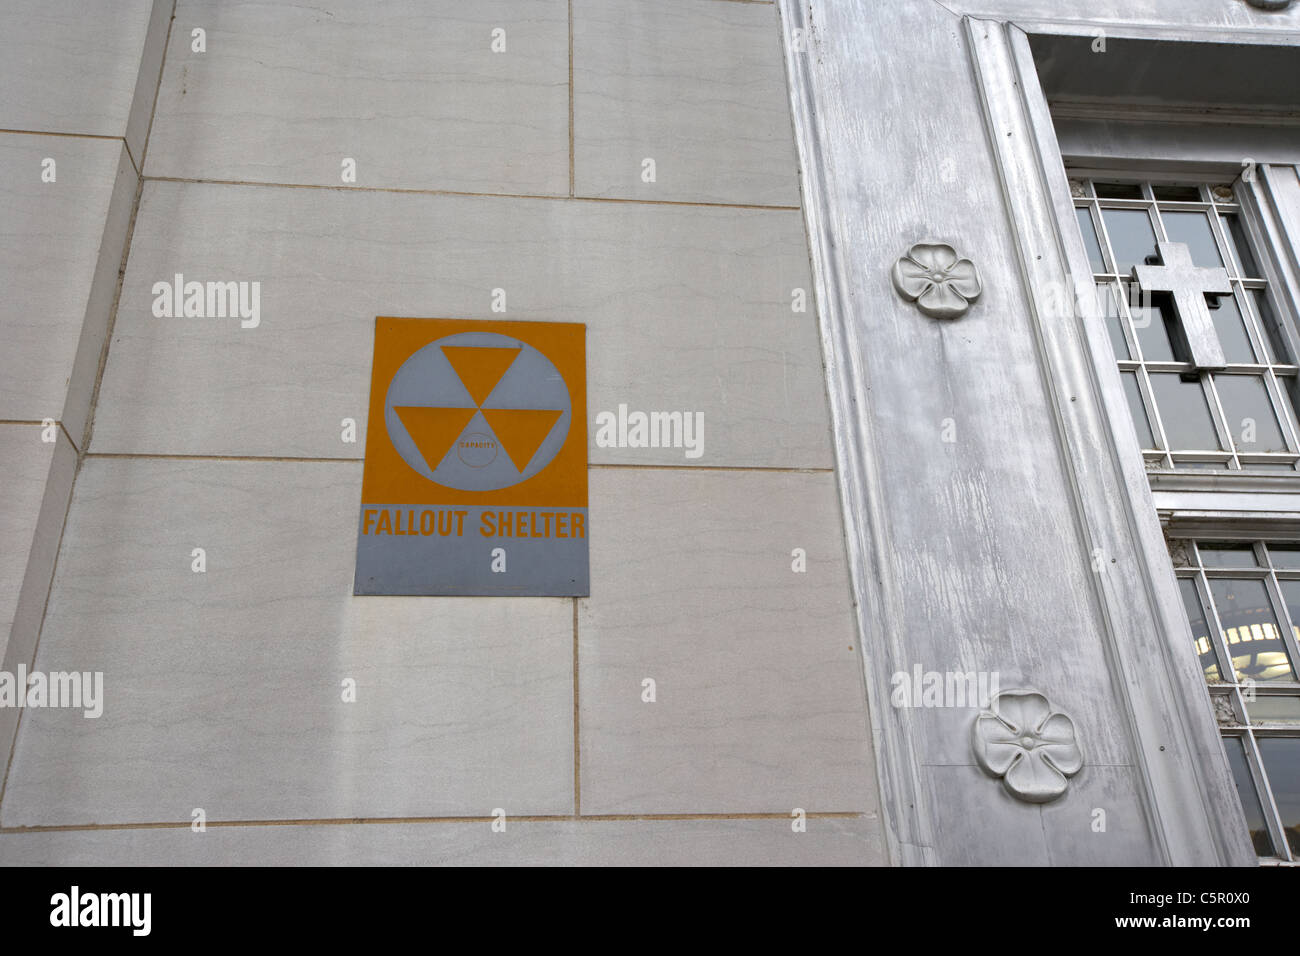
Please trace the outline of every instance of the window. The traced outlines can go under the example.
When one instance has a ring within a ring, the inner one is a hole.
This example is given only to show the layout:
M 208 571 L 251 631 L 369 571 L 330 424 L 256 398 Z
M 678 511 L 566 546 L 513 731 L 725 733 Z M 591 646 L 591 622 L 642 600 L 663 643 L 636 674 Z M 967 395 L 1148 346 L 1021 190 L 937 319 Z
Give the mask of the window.
M 1123 387 L 1149 469 L 1295 472 L 1300 455 L 1295 409 L 1298 359 L 1280 322 L 1260 259 L 1251 245 L 1233 186 L 1225 184 L 1089 178 L 1071 180 L 1077 219 L 1091 265 Z
M 1296 414 L 1298 360 L 1296 337 L 1267 277 L 1265 254 L 1250 238 L 1241 183 L 1172 181 L 1077 174 L 1069 181 L 1076 217 L 1126 401 L 1153 486 L 1161 473 L 1223 472 L 1223 481 L 1245 481 L 1252 472 L 1296 473 L 1300 458 Z M 1208 529 L 1169 541 L 1178 587 L 1191 629 L 1190 644 L 1203 676 L 1251 841 L 1262 861 L 1300 864 L 1300 542 L 1259 541 L 1241 532 L 1240 514 L 1229 508 L 1217 517 L 1207 512 Z M 1234 484 L 1238 501 L 1255 490 Z
M 1252 841 L 1259 856 L 1287 862 L 1300 861 L 1300 687 L 1296 670 L 1300 654 L 1300 543 L 1200 541 L 1177 541 L 1172 549 L 1178 582 L 1192 630 L 1192 644 L 1205 677 Z

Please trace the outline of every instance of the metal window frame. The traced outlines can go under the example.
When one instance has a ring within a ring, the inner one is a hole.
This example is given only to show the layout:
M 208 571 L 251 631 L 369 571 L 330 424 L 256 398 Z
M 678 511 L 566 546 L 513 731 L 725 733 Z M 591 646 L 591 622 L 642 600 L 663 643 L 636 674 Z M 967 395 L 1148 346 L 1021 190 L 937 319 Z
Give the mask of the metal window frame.
M 1241 808 L 1199 664 L 1187 651 L 1187 619 L 1095 294 L 1062 163 L 1061 144 L 1028 46 L 1028 33 L 1068 34 L 1090 44 L 1100 24 L 1109 36 L 1184 41 L 1300 43 L 1282 32 L 1219 27 L 1155 29 L 1079 20 L 1015 24 L 1009 17 L 964 15 L 944 7 L 954 18 L 975 91 L 968 99 L 981 123 L 1000 194 L 989 198 L 1009 236 L 1012 269 L 997 276 L 1029 318 L 1017 317 L 1031 334 L 1066 494 L 1061 515 L 1081 549 L 1118 556 L 1088 579 L 1086 598 L 1109 683 L 1107 720 L 1129 745 L 1123 770 L 1137 787 L 1137 806 L 1157 861 L 1173 865 L 1259 865 L 1240 814 Z M 820 97 L 826 70 L 853 68 L 855 53 L 812 24 L 813 11 L 805 0 L 776 0 L 786 45 L 791 114 L 801 161 L 804 215 L 818 305 L 850 574 L 857 604 L 866 699 L 872 729 L 886 846 L 894 864 L 941 863 L 940 815 L 953 810 L 930 787 L 930 767 L 915 744 L 919 727 L 910 710 L 889 710 L 888 663 L 906 654 L 899 632 L 889 625 L 903 618 L 878 456 L 880 441 L 870 410 L 867 349 L 853 293 L 864 267 L 852 257 L 858 229 L 845 223 L 859 212 L 836 173 L 844 157 L 824 130 Z M 1244 493 L 1248 519 L 1269 534 L 1300 535 L 1300 493 L 1277 494 L 1284 521 Z M 1299 125 L 1258 155 L 1269 162 L 1300 140 Z M 1256 474 L 1234 490 L 1278 490 L 1277 475 Z M 1179 520 L 1190 529 L 1204 517 L 1193 494 Z M 827 60 L 798 54 L 804 36 L 827 47 Z M 1213 476 L 1175 475 L 1174 486 L 1192 477 L 1214 490 Z M 1123 137 L 1111 141 L 1128 166 L 1132 156 Z M 1300 236 L 1300 200 L 1292 232 Z M 1085 290 L 1072 280 L 1087 274 Z M 833 124 L 847 119 L 832 109 Z
M 1187 751 L 1198 755 L 1190 773 L 1170 773 L 1146 751 L 1160 722 L 1140 694 L 1128 698 L 1150 803 L 1170 862 L 1206 859 L 1186 844 L 1208 829 L 1217 862 L 1257 866 L 1217 722 L 1213 719 L 1203 674 L 1188 642 L 1189 626 L 1161 527 L 1160 512 L 1139 446 L 1096 292 L 1081 296 L 1074 310 L 1055 308 L 1043 291 L 1056 282 L 1095 291 L 1092 269 L 1078 224 L 1066 167 L 1122 172 L 1127 178 L 1234 178 L 1218 142 L 1203 150 L 1180 135 L 1170 135 L 1135 154 L 1127 148 L 1138 136 L 1098 136 L 1092 151 L 1072 148 L 1080 139 L 1058 129 L 1040 84 L 1026 29 L 1013 23 L 966 18 L 966 31 L 989 136 L 1020 254 L 1025 286 L 1043 342 L 1044 370 L 1071 404 L 1057 398 L 1061 444 L 1081 486 L 1078 505 L 1093 540 L 1121 539 L 1136 552 L 1139 567 L 1131 586 L 1100 586 L 1100 601 L 1109 620 L 1158 635 L 1159 649 L 1147 645 L 1117 655 L 1117 680 L 1145 682 L 1138 668 L 1161 668 L 1167 684 L 1151 679 L 1145 693 L 1163 699 L 1187 735 Z M 1300 475 L 1259 474 L 1227 494 L 1233 474 L 1191 472 L 1177 476 L 1182 488 L 1167 505 L 1190 513 L 1194 504 L 1197 520 L 1217 528 L 1236 519 L 1228 505 L 1237 504 L 1256 523 L 1277 504 L 1285 504 L 1285 523 L 1300 528 Z M 1258 217 L 1251 243 L 1258 249 L 1276 249 L 1281 216 L 1270 209 L 1271 195 L 1253 185 L 1239 215 Z M 1284 264 L 1265 277 L 1295 305 L 1299 269 L 1288 271 Z M 1091 497 L 1108 492 L 1108 467 L 1120 482 L 1118 509 L 1111 511 Z M 1088 443 L 1102 441 L 1111 459 L 1100 464 Z M 1122 599 L 1141 605 L 1135 616 L 1119 605 Z M 1262 490 L 1276 492 L 1268 509 L 1261 505 Z M 1057 30 L 1081 36 L 1078 23 Z M 1261 154 L 1274 161 L 1275 142 Z M 1183 800 L 1185 813 L 1170 805 Z M 1160 153 L 1171 142 L 1179 148 Z
M 1185 211 L 1206 213 L 1214 245 L 1233 285 L 1233 299 L 1239 312 L 1255 362 L 1234 362 L 1222 371 L 1201 375 L 1202 388 L 1220 450 L 1172 449 L 1150 382 L 1151 372 L 1187 372 L 1191 367 L 1183 363 L 1146 359 L 1132 314 L 1129 296 L 1118 294 L 1121 328 L 1131 357 L 1116 360 L 1121 370 L 1136 373 L 1140 392 L 1157 447 L 1145 453 L 1146 460 L 1159 471 L 1178 471 L 1176 462 L 1223 461 L 1230 474 L 1245 470 L 1246 465 L 1262 463 L 1291 464 L 1293 474 L 1300 463 L 1300 430 L 1279 377 L 1296 377 L 1300 366 L 1277 360 L 1251 293 L 1259 291 L 1272 297 L 1268 277 L 1246 277 L 1239 265 L 1224 217 L 1232 214 L 1251 233 L 1250 242 L 1262 265 L 1273 257 L 1255 236 L 1263 235 L 1261 226 L 1236 192 L 1251 185 L 1231 179 L 1235 171 L 1225 166 L 1218 176 L 1204 174 L 1197 177 L 1202 201 L 1165 201 L 1155 197 L 1153 187 L 1164 181 L 1188 181 L 1185 174 L 1156 175 L 1149 169 L 1139 173 L 1115 166 L 1106 167 L 1104 176 L 1138 180 L 1143 199 L 1117 199 L 1098 196 L 1094 183 L 1103 171 L 1067 166 L 1075 208 L 1087 212 L 1101 250 L 1104 272 L 1093 271 L 1094 282 L 1124 292 L 1126 276 L 1118 272 L 1108 226 L 1102 213 L 1108 208 L 1146 211 L 1157 242 L 1169 239 L 1164 213 Z M 1233 432 L 1216 381 L 1219 375 L 1247 375 L 1260 378 L 1287 451 L 1275 453 L 1242 451 Z M 1207 197 L 1206 188 L 1215 182 L 1234 187 L 1233 201 L 1219 201 Z M 1283 329 L 1296 329 L 1295 320 L 1283 324 Z M 1083 185 L 1083 195 L 1075 195 L 1075 184 Z M 1290 476 L 1300 485 L 1300 472 Z
M 1229 698 L 1236 721 L 1223 727 L 1221 736 L 1241 739 L 1256 795 L 1260 803 L 1275 855 L 1261 858 L 1263 864 L 1300 865 L 1300 853 L 1291 848 L 1259 748 L 1258 737 L 1300 738 L 1300 725 L 1272 724 L 1252 718 L 1245 696 L 1247 689 L 1255 696 L 1283 696 L 1300 701 L 1300 681 L 1247 684 L 1238 679 L 1217 607 L 1208 585 L 1209 580 L 1253 579 L 1263 581 L 1281 631 L 1280 635 L 1295 674 L 1300 666 L 1300 648 L 1296 640 L 1296 623 L 1280 587 L 1280 580 L 1300 580 L 1300 571 L 1276 568 L 1264 540 L 1251 541 L 1257 566 L 1253 568 L 1210 568 L 1202 560 L 1200 544 L 1214 541 L 1214 536 L 1209 534 L 1187 539 L 1182 552 L 1189 560 L 1176 566 L 1177 577 L 1192 581 L 1205 620 L 1221 676 L 1229 678 L 1206 686 L 1210 694 Z M 1231 526 L 1224 528 L 1222 542 L 1231 541 Z
M 1079 233 L 1076 217 L 1061 222 L 1063 243 L 1073 265 L 1084 262 L 1095 283 L 1116 284 L 1123 291 L 1102 209 L 1107 208 L 1145 209 L 1157 239 L 1167 238 L 1162 212 L 1172 204 L 1156 201 L 1150 183 L 1156 179 L 1188 179 L 1184 164 L 1195 163 L 1199 171 L 1193 178 L 1210 183 L 1216 171 L 1222 179 L 1231 180 L 1236 170 L 1216 155 L 1219 145 L 1199 153 L 1193 148 L 1128 164 L 1122 155 L 1061 155 L 1069 177 L 1089 177 L 1085 197 L 1072 196 L 1070 207 L 1088 209 L 1102 252 L 1103 273 L 1093 273 L 1081 233 L 1073 244 L 1069 232 Z M 1256 727 L 1251 719 L 1209 584 L 1210 578 L 1260 578 L 1282 631 L 1281 637 L 1294 669 L 1300 665 L 1293 623 L 1278 583 L 1277 573 L 1260 542 L 1254 545 L 1261 567 L 1254 573 L 1240 569 L 1206 573 L 1193 537 L 1190 542 L 1194 568 L 1182 568 L 1176 577 L 1192 577 L 1224 683 L 1208 693 L 1227 693 L 1240 723 L 1222 730 L 1222 736 L 1240 738 L 1276 857 L 1260 859 L 1263 864 L 1296 865 L 1300 856 L 1290 848 L 1259 748 L 1257 735 L 1300 737 L 1300 728 Z M 1292 358 L 1300 341 L 1300 273 L 1286 265 L 1286 253 L 1300 245 L 1300 235 L 1290 234 L 1277 203 L 1278 172 L 1265 165 L 1261 175 L 1234 182 L 1237 220 L 1248 236 L 1271 308 L 1283 310 L 1281 326 Z M 1234 292 L 1256 360 L 1274 353 L 1252 294 L 1261 286 L 1240 273 L 1220 210 L 1208 203 L 1212 236 L 1233 280 Z M 1113 362 L 1114 378 L 1097 368 L 1103 393 L 1116 391 L 1120 369 L 1136 372 L 1151 427 L 1161 447 L 1166 466 L 1176 460 L 1146 378 L 1148 368 L 1125 304 L 1121 302 L 1122 326 L 1133 360 Z M 1242 471 L 1224 471 L 1203 482 L 1195 471 L 1180 476 L 1180 491 L 1166 492 L 1158 512 L 1176 512 L 1199 492 L 1217 496 L 1230 490 Z M 1269 361 L 1259 367 L 1287 449 L 1294 453 L 1299 448 L 1295 412 L 1282 397 L 1277 367 L 1289 372 L 1295 366 Z M 1240 509 L 1206 510 L 1200 505 L 1201 540 L 1217 536 L 1227 539 L 1246 537 Z M 1142 180 L 1142 201 L 1099 198 L 1091 181 L 1098 174 Z M 1283 475 L 1266 490 L 1255 483 L 1235 493 L 1237 507 L 1242 494 L 1258 497 L 1262 506 L 1271 494 L 1300 488 L 1299 475 Z M 1227 418 L 1212 375 L 1204 375 L 1201 381 L 1221 443 Z M 1234 436 L 1228 435 L 1227 449 L 1233 462 L 1241 461 Z M 1025 66 L 1025 36 L 1012 37 Z M 1277 690 L 1300 697 L 1300 688 L 1289 683 Z M 1136 494 L 1135 506 L 1144 506 L 1146 495 Z M 1248 141 L 1252 126 L 1243 126 L 1240 132 Z M 1114 406 L 1114 396 L 1103 394 L 1103 400 Z M 1300 519 L 1294 507 L 1283 509 Z M 1157 486 L 1159 475 L 1151 475 L 1152 486 Z M 1237 366 L 1237 374 L 1254 370 Z M 1171 167 L 1162 169 L 1161 160 L 1167 160 Z M 1151 558 L 1160 563 L 1164 555 Z M 1111 344 L 1106 330 L 1105 345 Z

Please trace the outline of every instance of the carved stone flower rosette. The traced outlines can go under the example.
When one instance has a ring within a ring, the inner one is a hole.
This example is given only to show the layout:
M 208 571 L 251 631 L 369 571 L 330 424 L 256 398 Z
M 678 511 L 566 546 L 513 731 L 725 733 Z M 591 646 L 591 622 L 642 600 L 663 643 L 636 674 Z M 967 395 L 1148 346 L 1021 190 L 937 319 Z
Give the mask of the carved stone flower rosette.
M 982 293 L 982 283 L 977 269 L 971 260 L 959 257 L 952 245 L 932 240 L 924 240 L 913 245 L 905 255 L 896 261 L 892 271 L 893 284 L 900 295 L 916 304 L 923 313 L 934 318 L 955 319 L 965 314 L 974 300 Z
M 1073 721 L 1065 714 L 1055 710 L 1043 694 L 1032 690 L 1001 691 L 990 703 L 989 709 L 977 716 L 972 728 L 972 744 L 977 761 L 986 772 L 1002 780 L 1005 787 L 1017 799 L 1030 803 L 1047 803 L 1061 796 L 1067 790 L 1068 778 L 1082 769 L 1083 757 L 1077 742 Z

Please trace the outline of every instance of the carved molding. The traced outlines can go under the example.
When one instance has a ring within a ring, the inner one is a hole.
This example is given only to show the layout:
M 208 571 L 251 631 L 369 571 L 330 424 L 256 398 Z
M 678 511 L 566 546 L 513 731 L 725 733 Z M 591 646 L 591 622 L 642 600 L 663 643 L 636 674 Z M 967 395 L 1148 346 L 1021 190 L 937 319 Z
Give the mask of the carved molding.
M 982 283 L 977 269 L 971 260 L 959 256 L 951 245 L 933 240 L 924 240 L 911 246 L 907 253 L 898 259 L 892 270 L 892 280 L 896 289 L 905 299 L 915 302 L 923 313 L 933 318 L 950 319 L 959 318 L 967 312 L 971 303 L 982 293 Z
M 1083 756 L 1077 743 L 1074 723 L 1068 716 L 1052 707 L 1046 696 L 1036 690 L 1020 689 L 1000 692 L 990 703 L 989 708 L 977 716 L 972 727 L 972 746 L 978 762 L 987 773 L 1002 780 L 1008 792 L 1021 801 L 1038 804 L 1055 800 L 1067 790 L 1069 778 L 1083 767 Z
M 1175 568 L 1190 567 L 1192 562 L 1187 539 L 1166 535 L 1165 540 L 1169 555 Z

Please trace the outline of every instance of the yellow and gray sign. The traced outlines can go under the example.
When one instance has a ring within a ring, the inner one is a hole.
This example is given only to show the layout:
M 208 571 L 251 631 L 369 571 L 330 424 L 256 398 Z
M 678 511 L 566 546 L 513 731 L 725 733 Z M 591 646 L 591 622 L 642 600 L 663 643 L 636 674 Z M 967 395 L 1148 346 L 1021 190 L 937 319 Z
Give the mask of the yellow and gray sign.
M 589 594 L 585 369 L 585 326 L 577 324 L 379 317 L 376 326 L 354 593 L 360 595 L 497 595 L 584 596 Z

